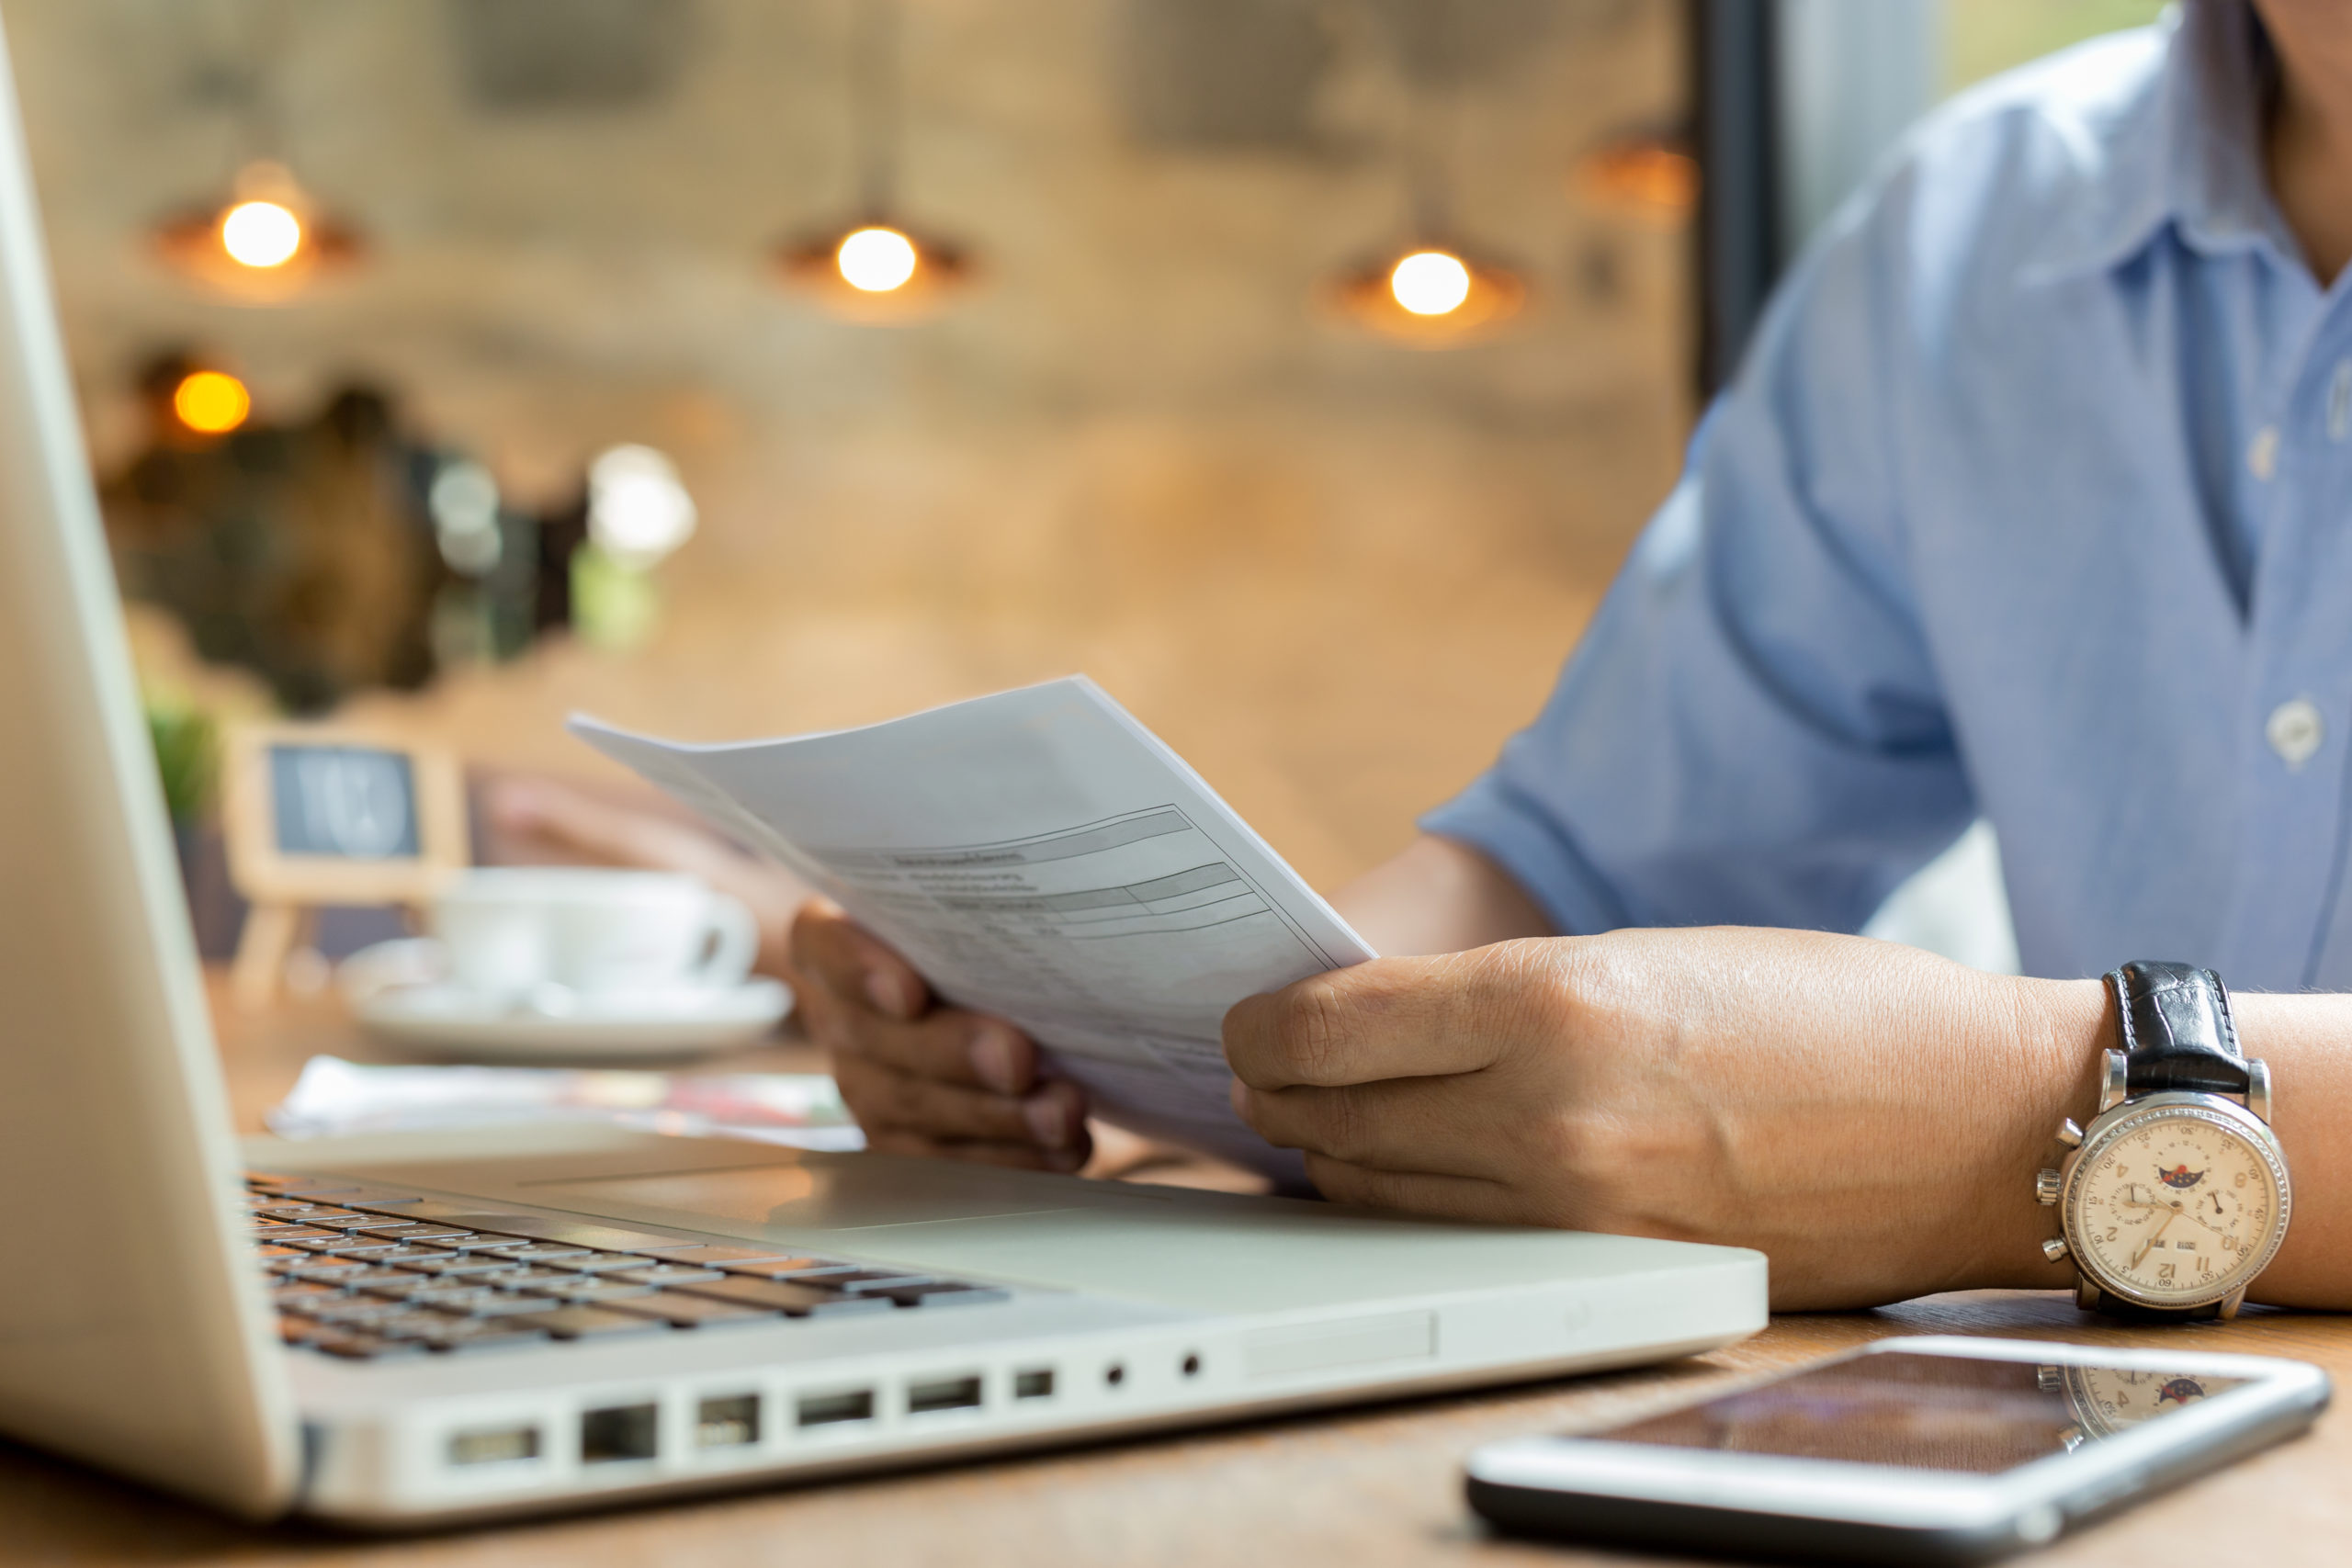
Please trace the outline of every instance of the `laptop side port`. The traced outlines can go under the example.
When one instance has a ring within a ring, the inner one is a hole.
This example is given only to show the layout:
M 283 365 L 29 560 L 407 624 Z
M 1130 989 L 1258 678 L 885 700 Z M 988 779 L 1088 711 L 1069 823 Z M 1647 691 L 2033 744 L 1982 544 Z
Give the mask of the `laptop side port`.
M 1020 1371 L 1015 1373 L 1013 1381 L 1013 1396 L 1016 1401 L 1036 1400 L 1053 1397 L 1056 1388 L 1056 1373 L 1052 1368 Z
M 800 1396 L 797 1405 L 797 1425 L 804 1428 L 872 1420 L 875 1413 L 875 1396 L 871 1388 L 840 1393 Z
M 514 1426 L 467 1429 L 451 1433 L 447 1443 L 447 1461 L 454 1468 L 537 1460 L 541 1452 L 541 1430 L 535 1423 Z
M 910 1384 L 907 1393 L 909 1415 L 919 1415 L 979 1407 L 982 1403 L 982 1380 L 977 1374 Z
M 656 1456 L 658 1446 L 659 1412 L 657 1404 L 646 1404 L 591 1410 L 582 1414 L 581 1430 L 581 1461 L 585 1465 L 650 1460 Z
M 698 1450 L 708 1450 L 753 1446 L 760 1441 L 762 1408 L 760 1397 L 756 1394 L 701 1399 L 696 1409 L 695 1445 Z

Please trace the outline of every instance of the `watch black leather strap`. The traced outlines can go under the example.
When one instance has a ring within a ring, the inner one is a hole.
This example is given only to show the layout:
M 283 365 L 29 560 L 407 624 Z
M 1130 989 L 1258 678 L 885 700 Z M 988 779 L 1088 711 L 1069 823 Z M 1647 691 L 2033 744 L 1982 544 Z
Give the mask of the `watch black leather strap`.
M 2104 1315 L 2130 1322 L 2170 1324 L 2219 1319 L 2222 1303 L 2216 1302 L 2188 1309 L 2154 1307 L 2128 1301 L 2101 1290 L 2093 1311 Z
M 2172 1089 L 2244 1097 L 2252 1082 L 2234 1030 L 2226 987 L 2214 971 L 2185 964 L 2135 961 L 2122 965 L 2106 976 L 2119 1001 L 2128 1096 Z

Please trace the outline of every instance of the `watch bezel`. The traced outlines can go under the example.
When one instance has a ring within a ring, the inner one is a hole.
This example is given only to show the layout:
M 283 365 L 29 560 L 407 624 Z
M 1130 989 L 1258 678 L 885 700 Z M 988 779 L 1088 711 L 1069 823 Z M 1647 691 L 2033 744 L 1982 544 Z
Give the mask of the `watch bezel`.
M 2135 1306 L 2164 1312 L 2191 1312 L 2240 1293 L 2267 1269 L 2282 1245 L 2291 1215 L 2292 1190 L 2278 1138 L 2267 1123 L 2245 1108 L 2222 1097 L 2195 1091 L 2165 1090 L 2132 1099 L 2099 1114 L 2086 1131 L 2082 1144 L 2064 1160 L 2059 1210 L 2061 1229 L 2080 1277 L 2106 1292 Z M 2077 1224 L 2077 1202 L 2088 1170 L 2108 1148 L 2151 1122 L 2178 1119 L 2184 1116 L 2214 1123 L 2245 1141 L 2269 1167 L 2278 1198 L 2278 1209 L 2258 1255 L 2218 1290 L 2153 1299 L 2138 1283 L 2121 1280 L 2101 1268 L 2081 1243 Z

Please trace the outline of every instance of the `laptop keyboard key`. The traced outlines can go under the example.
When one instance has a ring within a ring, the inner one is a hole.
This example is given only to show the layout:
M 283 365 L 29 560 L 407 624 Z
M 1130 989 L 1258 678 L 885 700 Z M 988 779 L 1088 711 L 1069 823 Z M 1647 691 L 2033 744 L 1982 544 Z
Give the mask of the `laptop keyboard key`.
M 416 1337 L 437 1351 L 447 1352 L 543 1343 L 550 1337 L 547 1331 L 505 1318 L 448 1318 L 439 1329 L 419 1332 Z
M 725 1272 L 744 1277 L 776 1280 L 850 1273 L 857 1271 L 857 1266 L 838 1261 L 806 1256 L 797 1256 L 719 1265 Z
M 666 1325 L 654 1317 L 635 1316 L 595 1305 L 577 1304 L 558 1307 L 547 1312 L 518 1315 L 503 1321 L 544 1330 L 560 1339 L 600 1338 L 631 1334 L 663 1331 Z
M 349 1331 L 319 1334 L 307 1342 L 311 1348 L 337 1357 L 356 1359 L 375 1359 L 426 1353 L 429 1348 L 424 1341 L 416 1339 L 389 1339 L 363 1332 Z
M 563 1268 L 568 1271 L 582 1273 L 608 1273 L 625 1269 L 643 1269 L 652 1260 L 641 1256 L 614 1252 L 591 1251 L 583 1256 L 563 1259 Z
M 752 1263 L 774 1264 L 792 1260 L 796 1256 L 789 1248 L 739 1246 L 695 1246 L 663 1252 L 661 1258 L 667 1263 L 718 1268 L 727 1268 Z
M 830 1316 L 889 1311 L 891 1304 L 885 1297 L 844 1295 L 802 1283 L 729 1277 L 717 1280 L 677 1286 L 676 1292 L 797 1316 Z
M 775 1320 L 777 1311 L 673 1292 L 664 1292 L 610 1303 L 611 1311 L 653 1318 L 675 1327 L 685 1328 Z
M 439 1257 L 415 1258 L 403 1265 L 416 1271 L 442 1278 L 468 1278 L 487 1277 L 520 1271 L 527 1268 L 496 1253 L 442 1253 Z
M 635 1283 L 665 1287 L 677 1284 L 715 1280 L 724 1278 L 717 1269 L 656 1264 L 635 1269 L 614 1271 L 612 1278 Z
M 530 1262 L 564 1260 L 568 1268 L 571 1259 L 587 1258 L 593 1255 L 586 1248 L 548 1242 L 533 1242 L 528 1244 L 502 1249 L 502 1256 Z
M 532 1295 L 582 1303 L 592 1303 L 641 1297 L 653 1293 L 656 1287 L 605 1277 L 579 1275 L 569 1278 L 517 1281 L 513 1288 Z
M 882 1291 L 876 1293 L 904 1307 L 938 1307 L 995 1303 L 1009 1301 L 1012 1293 L 1003 1288 L 951 1281 L 934 1281 L 925 1284 Z
M 855 1293 L 865 1293 L 933 1283 L 932 1277 L 911 1271 L 872 1269 L 826 1275 L 810 1282 L 821 1284 L 822 1288 Z

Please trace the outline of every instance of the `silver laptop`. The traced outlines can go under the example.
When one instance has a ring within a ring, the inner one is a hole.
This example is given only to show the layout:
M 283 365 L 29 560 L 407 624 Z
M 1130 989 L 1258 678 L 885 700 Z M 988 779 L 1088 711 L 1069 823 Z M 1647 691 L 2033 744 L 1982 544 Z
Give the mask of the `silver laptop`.
M 1308 1202 L 1096 1183 L 961 1165 L 566 1128 L 236 1145 L 54 318 L 13 91 L 0 70 L 0 1430 L 254 1518 L 294 1511 L 372 1525 L 419 1523 L 847 1472 L 1656 1360 L 1736 1341 L 1766 1321 L 1765 1259 L 1752 1252 L 1611 1236 L 1418 1223 Z

